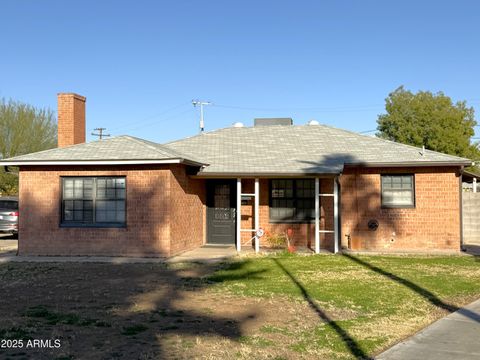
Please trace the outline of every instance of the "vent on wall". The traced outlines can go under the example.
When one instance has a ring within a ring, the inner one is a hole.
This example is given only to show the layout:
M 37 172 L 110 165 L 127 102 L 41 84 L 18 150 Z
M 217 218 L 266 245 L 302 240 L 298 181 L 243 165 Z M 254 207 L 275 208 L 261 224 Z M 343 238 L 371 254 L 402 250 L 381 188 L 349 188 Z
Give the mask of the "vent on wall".
M 293 121 L 292 118 L 255 118 L 254 121 L 254 126 L 263 126 L 280 125 L 284 125 L 286 126 L 293 125 Z

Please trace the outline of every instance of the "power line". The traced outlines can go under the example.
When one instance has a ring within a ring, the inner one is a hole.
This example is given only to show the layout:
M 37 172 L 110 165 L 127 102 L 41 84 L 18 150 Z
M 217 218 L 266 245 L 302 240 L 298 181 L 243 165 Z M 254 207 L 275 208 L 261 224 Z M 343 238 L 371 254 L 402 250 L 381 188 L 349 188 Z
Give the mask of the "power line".
M 377 129 L 372 129 L 374 130 L 368 130 L 359 132 L 359 134 L 365 134 L 377 131 Z
M 339 112 L 346 111 L 344 112 L 353 111 L 367 111 L 383 109 L 383 105 L 360 106 L 344 107 L 346 106 L 340 107 L 264 107 L 253 107 L 218 104 L 214 103 L 213 106 L 238 110 L 263 111 L 301 111 L 324 112 Z
M 154 121 L 146 124 L 142 125 L 129 129 L 129 131 L 133 131 L 138 129 L 141 128 L 147 127 L 158 123 L 161 122 L 167 121 L 184 114 L 189 113 L 194 111 L 194 109 L 190 108 L 189 109 L 184 111 L 177 114 L 172 114 L 171 116 Z
M 150 116 L 138 121 L 137 122 L 136 120 L 134 125 L 137 125 L 144 122 L 165 114 L 177 109 L 183 106 L 185 106 L 189 104 L 189 102 L 182 102 L 182 103 L 169 108 L 154 115 Z M 132 126 L 131 122 L 130 124 L 120 126 L 112 129 L 112 131 L 117 131 L 115 130 L 121 129 L 128 128 Z

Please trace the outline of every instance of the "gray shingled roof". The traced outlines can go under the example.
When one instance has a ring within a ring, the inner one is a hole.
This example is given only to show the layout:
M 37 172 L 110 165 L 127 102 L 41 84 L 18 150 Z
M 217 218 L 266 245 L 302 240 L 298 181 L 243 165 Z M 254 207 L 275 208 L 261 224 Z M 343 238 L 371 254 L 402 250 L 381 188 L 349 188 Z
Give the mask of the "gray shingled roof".
M 0 161 L 0 165 L 49 162 L 58 163 L 66 162 L 127 161 L 136 161 L 177 160 L 184 163 L 196 165 L 208 165 L 200 170 L 199 175 L 211 176 L 240 175 L 263 175 L 338 174 L 343 170 L 344 165 L 393 166 L 470 165 L 471 160 L 426 150 L 422 155 L 422 149 L 323 125 L 284 126 L 280 125 L 254 127 L 226 128 L 210 132 L 162 145 L 130 136 L 123 136 L 24 155 Z
M 108 161 L 139 160 L 179 160 L 183 162 L 197 163 L 200 165 L 205 163 L 197 160 L 193 157 L 183 154 L 175 150 L 159 144 L 130 136 L 125 135 L 102 140 L 59 148 L 52 149 L 1 160 L 2 163 L 37 162 L 47 161 L 51 162 L 60 161 Z
M 427 150 L 422 154 L 422 149 L 323 125 L 283 126 L 274 126 L 227 128 L 214 131 L 166 144 L 168 148 L 195 156 L 210 164 L 200 172 L 205 175 L 225 174 L 333 174 L 341 172 L 345 164 L 356 164 L 386 166 L 413 165 L 471 165 L 471 160 Z

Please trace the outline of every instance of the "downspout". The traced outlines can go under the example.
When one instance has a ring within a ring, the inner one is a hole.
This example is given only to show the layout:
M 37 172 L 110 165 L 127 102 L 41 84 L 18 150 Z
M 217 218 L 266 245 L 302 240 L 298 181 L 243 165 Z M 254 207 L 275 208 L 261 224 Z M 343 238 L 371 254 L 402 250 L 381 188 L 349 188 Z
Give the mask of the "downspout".
M 341 187 L 340 178 L 342 176 L 342 172 L 340 172 L 338 176 L 334 179 L 337 183 L 337 192 L 338 200 L 337 198 L 338 204 L 338 217 L 337 222 L 338 220 L 338 227 L 337 225 L 338 230 L 338 234 L 337 238 L 338 244 L 338 249 L 341 253 L 342 249 L 342 216 L 341 195 L 342 191 Z
M 463 221 L 463 186 L 462 188 L 463 182 L 463 173 L 464 167 L 462 166 L 460 167 L 459 178 L 459 195 L 460 215 L 460 250 L 462 251 L 466 251 L 464 244 L 464 240 Z

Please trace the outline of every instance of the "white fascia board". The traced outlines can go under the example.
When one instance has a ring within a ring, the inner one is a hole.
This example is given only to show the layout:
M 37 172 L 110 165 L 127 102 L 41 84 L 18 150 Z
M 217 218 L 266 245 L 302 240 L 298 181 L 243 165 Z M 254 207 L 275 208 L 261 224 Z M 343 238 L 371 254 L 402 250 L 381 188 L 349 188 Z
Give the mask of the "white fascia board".
M 44 165 L 126 165 L 149 164 L 173 164 L 184 163 L 183 159 L 168 159 L 164 160 L 101 160 L 94 160 L 90 161 L 80 160 L 71 160 L 63 161 L 65 160 L 53 161 L 0 161 L 0 166 L 22 166 L 29 165 L 27 166 Z

